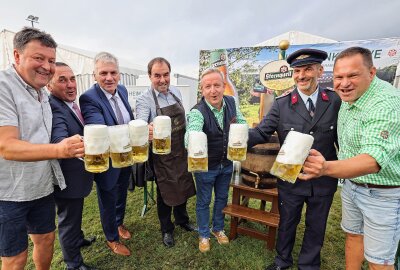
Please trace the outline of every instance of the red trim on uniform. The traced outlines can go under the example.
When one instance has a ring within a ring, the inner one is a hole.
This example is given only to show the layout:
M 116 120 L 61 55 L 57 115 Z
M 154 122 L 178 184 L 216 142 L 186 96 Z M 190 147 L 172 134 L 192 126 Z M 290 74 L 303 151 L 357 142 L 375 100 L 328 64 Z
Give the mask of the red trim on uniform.
M 321 91 L 321 97 L 323 101 L 329 101 L 329 97 L 325 91 Z
M 293 105 L 297 103 L 298 101 L 298 95 L 297 94 L 293 94 L 291 98 L 291 104 Z

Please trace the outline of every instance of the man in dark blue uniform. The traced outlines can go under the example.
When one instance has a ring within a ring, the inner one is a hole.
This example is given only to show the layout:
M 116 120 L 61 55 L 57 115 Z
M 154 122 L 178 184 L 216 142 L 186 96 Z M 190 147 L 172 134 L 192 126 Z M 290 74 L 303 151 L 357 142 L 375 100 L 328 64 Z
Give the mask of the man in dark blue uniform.
M 320 88 L 317 79 L 323 75 L 323 68 L 321 64 L 327 57 L 327 52 L 313 49 L 301 49 L 288 56 L 287 61 L 293 69 L 293 78 L 297 87 L 290 94 L 277 98 L 269 112 L 258 126 L 249 132 L 249 147 L 262 143 L 268 142 L 271 135 L 277 132 L 281 146 L 290 130 L 312 135 L 315 139 L 312 148 L 317 149 L 329 160 L 337 160 L 335 144 L 337 146 L 337 117 L 341 102 L 336 93 L 330 90 Z M 293 265 L 292 250 L 295 242 L 297 225 L 300 221 L 304 204 L 307 205 L 305 221 L 306 226 L 302 246 L 298 260 L 298 269 L 320 269 L 320 251 L 323 244 L 326 227 L 327 219 L 337 185 L 337 179 L 324 176 L 310 181 L 303 181 L 297 180 L 294 184 L 278 179 L 278 192 L 280 221 L 278 231 L 278 238 L 276 247 L 277 255 L 273 264 L 267 266 L 266 270 L 287 269 Z

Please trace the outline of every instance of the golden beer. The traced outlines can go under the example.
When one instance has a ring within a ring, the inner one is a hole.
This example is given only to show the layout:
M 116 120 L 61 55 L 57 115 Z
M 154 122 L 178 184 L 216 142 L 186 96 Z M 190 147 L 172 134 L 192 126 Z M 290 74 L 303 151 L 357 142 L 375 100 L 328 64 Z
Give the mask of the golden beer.
M 163 155 L 169 154 L 171 151 L 171 137 L 166 137 L 168 138 L 158 139 L 154 138 L 153 141 L 152 145 L 152 150 L 154 154 L 158 154 Z
M 148 143 L 144 144 L 146 145 L 140 146 L 132 146 L 132 151 L 133 161 L 136 163 L 142 163 L 148 160 L 148 149 L 149 151 Z
M 208 171 L 208 158 L 206 157 L 200 158 L 188 157 L 188 171 L 191 172 L 203 172 Z
M 91 155 L 85 154 L 84 158 L 85 170 L 89 172 L 96 173 L 100 173 L 108 170 L 109 168 L 109 153 L 107 152 L 103 154 L 93 155 Z
M 274 175 L 283 180 L 293 183 L 295 182 L 301 170 L 303 165 L 301 164 L 285 164 L 275 161 L 270 171 L 270 173 Z
M 228 152 L 227 157 L 229 160 L 236 161 L 241 161 L 246 160 L 246 157 L 247 147 L 236 148 L 234 147 L 228 146 Z
M 130 166 L 134 164 L 132 155 L 132 151 L 128 151 L 130 152 L 118 153 L 110 153 L 110 155 L 112 163 L 112 167 L 117 168 L 121 168 Z

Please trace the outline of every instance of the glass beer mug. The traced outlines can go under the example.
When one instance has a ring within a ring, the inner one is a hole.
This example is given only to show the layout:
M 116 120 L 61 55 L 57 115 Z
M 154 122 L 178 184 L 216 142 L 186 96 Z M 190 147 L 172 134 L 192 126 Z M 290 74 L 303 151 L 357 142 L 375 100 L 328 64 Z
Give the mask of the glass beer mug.
M 133 161 L 136 163 L 142 163 L 148 160 L 149 146 L 148 140 L 149 134 L 148 124 L 144 121 L 139 119 L 137 120 L 133 120 L 129 122 L 130 142 L 132 147 L 132 151 Z
M 163 155 L 170 154 L 171 150 L 171 118 L 168 116 L 158 116 L 154 118 L 153 123 L 153 133 L 152 152 L 155 154 Z
M 282 146 L 270 171 L 270 173 L 274 175 L 283 180 L 293 183 L 295 182 L 308 155 L 313 143 L 314 139 L 311 135 L 305 134 L 298 132 L 294 131 L 290 131 L 287 136 Z
M 208 171 L 208 156 L 207 137 L 204 132 L 196 131 L 190 131 L 188 139 L 188 172 L 204 172 Z
M 230 127 L 229 133 L 228 150 L 227 157 L 229 160 L 236 161 L 242 161 L 246 159 L 247 146 L 248 136 L 248 125 L 246 124 L 231 124 Z
M 110 142 L 110 155 L 112 163 L 112 167 L 116 168 L 120 168 L 130 166 L 134 164 L 132 156 L 132 148 L 130 144 L 129 127 L 126 123 L 122 125 L 108 126 L 108 131 Z
M 85 150 L 85 154 L 84 159 L 85 169 L 89 172 L 96 173 L 100 173 L 108 170 L 109 166 L 109 150 L 110 144 L 108 136 L 108 130 L 106 125 L 85 125 L 84 128 L 84 138 L 83 138 Z

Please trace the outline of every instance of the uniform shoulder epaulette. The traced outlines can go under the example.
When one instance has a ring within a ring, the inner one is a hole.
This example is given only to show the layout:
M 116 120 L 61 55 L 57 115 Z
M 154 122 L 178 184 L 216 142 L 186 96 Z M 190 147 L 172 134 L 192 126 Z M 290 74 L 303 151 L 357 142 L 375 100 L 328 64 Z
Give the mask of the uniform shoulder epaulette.
M 323 89 L 324 91 L 328 91 L 335 92 L 333 88 L 329 87 Z
M 285 95 L 283 94 L 275 98 L 276 100 L 281 99 L 285 97 L 290 97 L 290 93 L 289 93 Z

